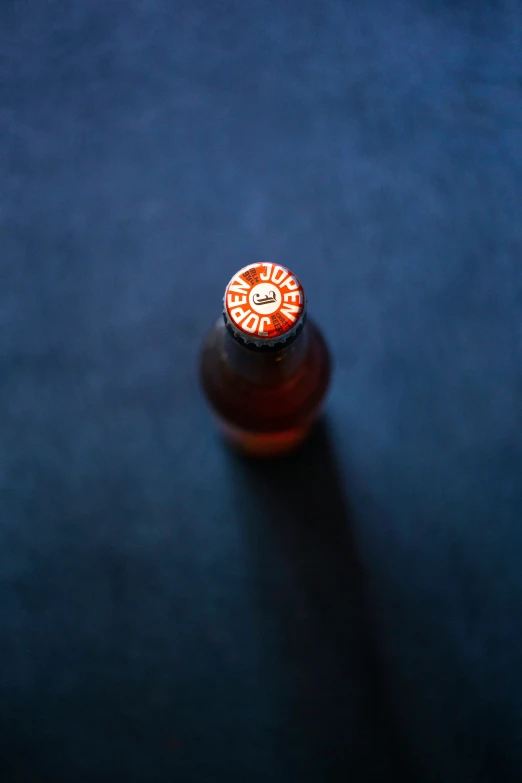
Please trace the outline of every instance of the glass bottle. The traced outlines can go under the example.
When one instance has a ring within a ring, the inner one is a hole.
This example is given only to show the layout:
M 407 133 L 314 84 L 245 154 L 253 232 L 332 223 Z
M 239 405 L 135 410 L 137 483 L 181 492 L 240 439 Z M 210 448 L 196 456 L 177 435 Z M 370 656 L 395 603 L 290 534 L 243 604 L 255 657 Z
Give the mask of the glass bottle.
M 202 346 L 200 369 L 202 386 L 222 432 L 231 445 L 245 455 L 270 457 L 284 454 L 298 447 L 306 437 L 319 413 L 328 388 L 331 372 L 331 360 L 325 341 L 319 329 L 307 315 L 307 305 L 302 285 L 296 276 L 283 266 L 269 263 L 255 263 L 241 269 L 227 285 L 223 302 L 223 315 L 214 323 Z

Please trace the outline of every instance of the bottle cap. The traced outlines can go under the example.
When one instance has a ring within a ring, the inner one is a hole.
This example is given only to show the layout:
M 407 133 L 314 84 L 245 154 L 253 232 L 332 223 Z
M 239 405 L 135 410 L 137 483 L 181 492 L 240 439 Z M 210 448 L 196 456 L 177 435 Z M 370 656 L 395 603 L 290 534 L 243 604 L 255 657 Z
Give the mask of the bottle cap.
M 242 268 L 230 281 L 225 292 L 223 313 L 226 326 L 235 339 L 251 348 L 271 348 L 282 347 L 294 340 L 304 325 L 306 317 L 306 301 L 302 285 L 296 276 L 285 267 L 271 263 L 255 263 Z

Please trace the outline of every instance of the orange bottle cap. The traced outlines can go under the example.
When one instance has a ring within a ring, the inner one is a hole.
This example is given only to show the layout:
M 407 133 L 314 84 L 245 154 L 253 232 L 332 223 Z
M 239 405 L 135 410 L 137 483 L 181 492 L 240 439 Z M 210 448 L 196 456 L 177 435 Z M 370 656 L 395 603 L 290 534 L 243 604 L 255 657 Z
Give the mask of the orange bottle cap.
M 306 316 L 306 302 L 303 288 L 298 278 L 288 268 L 271 263 L 255 263 L 242 268 L 231 280 L 227 286 L 224 298 L 224 317 L 227 327 L 236 339 L 251 347 L 280 347 L 292 341 L 302 329 Z

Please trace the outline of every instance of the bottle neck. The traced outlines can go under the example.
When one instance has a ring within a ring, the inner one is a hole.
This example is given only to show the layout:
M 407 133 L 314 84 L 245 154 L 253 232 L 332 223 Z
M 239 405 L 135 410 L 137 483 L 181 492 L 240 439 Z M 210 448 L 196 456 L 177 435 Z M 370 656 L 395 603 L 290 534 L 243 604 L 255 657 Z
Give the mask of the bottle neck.
M 309 335 L 306 323 L 300 334 L 289 346 L 271 351 L 262 351 L 245 347 L 238 342 L 226 331 L 224 347 L 225 359 L 233 371 L 251 383 L 264 386 L 276 386 L 284 382 L 296 373 L 305 358 L 307 352 Z

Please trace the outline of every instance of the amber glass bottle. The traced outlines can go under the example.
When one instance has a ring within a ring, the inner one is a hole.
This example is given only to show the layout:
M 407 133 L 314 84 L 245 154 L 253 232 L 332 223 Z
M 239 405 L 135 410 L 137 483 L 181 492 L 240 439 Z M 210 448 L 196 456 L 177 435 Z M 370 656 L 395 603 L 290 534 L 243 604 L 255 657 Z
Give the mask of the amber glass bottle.
M 230 443 L 241 452 L 253 456 L 274 456 L 286 453 L 297 447 L 305 438 L 318 415 L 328 387 L 331 371 L 330 356 L 323 337 L 315 324 L 307 317 L 304 291 L 298 278 L 283 266 L 266 263 L 256 263 L 243 268 L 232 278 L 225 291 L 222 315 L 210 330 L 203 345 L 200 368 L 202 385 L 222 431 Z

